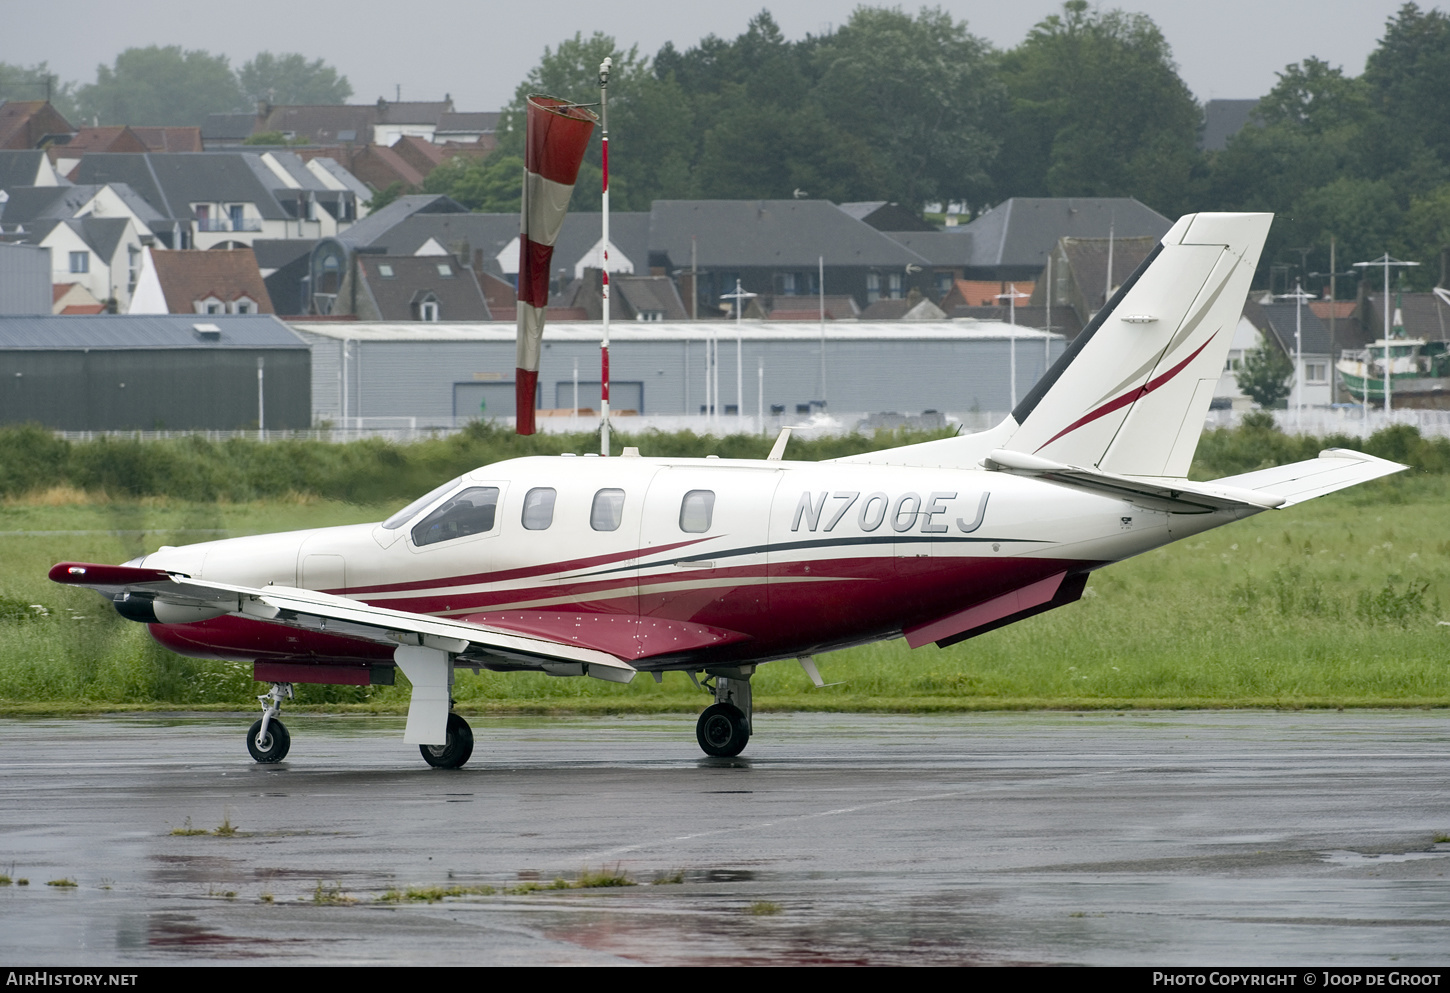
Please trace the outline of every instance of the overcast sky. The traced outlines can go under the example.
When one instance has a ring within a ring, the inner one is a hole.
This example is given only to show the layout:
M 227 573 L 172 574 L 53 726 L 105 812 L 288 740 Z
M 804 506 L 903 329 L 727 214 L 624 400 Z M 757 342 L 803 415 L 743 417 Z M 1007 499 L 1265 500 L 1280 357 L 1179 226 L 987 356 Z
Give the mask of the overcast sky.
M 296 52 L 328 62 L 349 78 L 357 103 L 393 97 L 400 85 L 403 99 L 434 100 L 451 93 L 458 110 L 500 109 L 546 48 L 578 32 L 603 31 L 652 55 L 667 40 L 684 50 L 709 33 L 734 38 L 762 8 L 769 8 L 789 39 L 820 33 L 846 21 L 857 4 L 851 0 L 799 0 L 770 4 L 757 0 L 712 0 L 697 7 L 681 0 L 549 0 L 529 3 L 492 0 L 426 0 L 415 5 L 397 0 L 247 0 L 231 4 L 204 0 L 73 0 L 65 3 L 0 0 L 0 61 L 26 65 L 44 61 L 64 80 L 92 83 L 98 63 L 110 64 L 125 47 L 172 45 L 224 54 L 238 67 L 260 51 Z M 1147 13 L 1167 36 L 1183 78 L 1199 99 L 1257 97 L 1267 91 L 1284 65 L 1315 55 L 1357 76 L 1402 0 L 1128 0 L 1102 7 Z M 992 44 L 1005 48 L 1019 44 L 1033 24 L 1061 7 L 1050 0 L 947 0 L 939 4 Z

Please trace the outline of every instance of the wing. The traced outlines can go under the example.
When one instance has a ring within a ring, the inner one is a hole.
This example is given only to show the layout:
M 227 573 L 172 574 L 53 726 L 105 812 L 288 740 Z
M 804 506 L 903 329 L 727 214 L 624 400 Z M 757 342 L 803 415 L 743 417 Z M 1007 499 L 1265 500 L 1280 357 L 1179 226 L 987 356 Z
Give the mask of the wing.
M 195 579 L 159 569 L 86 563 L 64 562 L 52 567 L 49 577 L 58 583 L 94 589 L 111 599 L 127 615 L 161 623 L 185 623 L 230 614 L 263 622 L 351 637 L 392 646 L 422 647 L 448 653 L 466 661 L 567 674 L 586 674 L 616 682 L 629 682 L 637 670 L 628 662 L 604 652 L 539 637 L 525 636 L 460 621 L 374 606 L 354 599 L 284 586 L 252 588 Z

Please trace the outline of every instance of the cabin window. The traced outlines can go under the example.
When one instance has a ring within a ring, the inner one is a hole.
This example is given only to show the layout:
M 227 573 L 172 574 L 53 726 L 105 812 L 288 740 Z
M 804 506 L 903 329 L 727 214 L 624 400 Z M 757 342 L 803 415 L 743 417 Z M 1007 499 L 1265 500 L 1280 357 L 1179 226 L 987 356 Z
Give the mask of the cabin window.
M 472 487 L 462 491 L 430 514 L 412 530 L 414 544 L 421 546 L 487 532 L 493 529 L 500 490 L 496 487 Z
M 685 494 L 682 503 L 679 522 L 681 530 L 690 533 L 706 533 L 711 527 L 715 494 L 708 490 L 692 490 Z
M 553 518 L 556 495 L 556 490 L 552 488 L 533 488 L 526 493 L 522 516 L 523 528 L 530 530 L 544 530 L 550 527 Z
M 595 494 L 591 510 L 590 523 L 593 530 L 600 531 L 613 531 L 621 527 L 625 495 L 623 489 L 611 488 L 600 490 Z

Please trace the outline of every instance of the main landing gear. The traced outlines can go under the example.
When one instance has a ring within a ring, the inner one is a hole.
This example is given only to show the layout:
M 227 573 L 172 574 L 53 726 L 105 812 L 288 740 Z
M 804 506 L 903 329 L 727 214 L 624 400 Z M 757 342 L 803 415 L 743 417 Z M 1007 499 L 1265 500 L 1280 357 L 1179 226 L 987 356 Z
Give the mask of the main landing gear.
M 293 699 L 293 692 L 291 683 L 274 683 L 269 693 L 257 697 L 263 706 L 263 716 L 249 728 L 247 743 L 250 754 L 256 762 L 267 764 L 280 762 L 287 754 L 290 748 L 290 735 L 278 717 L 282 699 Z
M 419 749 L 424 760 L 431 766 L 436 768 L 455 769 L 464 765 L 471 756 L 474 744 L 471 728 L 464 718 L 454 713 L 450 713 L 447 720 L 445 744 L 439 745 L 420 745 Z
M 709 669 L 703 683 L 696 683 L 716 698 L 716 702 L 704 710 L 697 723 L 697 741 L 707 755 L 718 757 L 734 757 L 746 747 L 752 731 L 751 717 L 752 711 L 750 678 L 754 670 L 754 665 L 732 668 Z

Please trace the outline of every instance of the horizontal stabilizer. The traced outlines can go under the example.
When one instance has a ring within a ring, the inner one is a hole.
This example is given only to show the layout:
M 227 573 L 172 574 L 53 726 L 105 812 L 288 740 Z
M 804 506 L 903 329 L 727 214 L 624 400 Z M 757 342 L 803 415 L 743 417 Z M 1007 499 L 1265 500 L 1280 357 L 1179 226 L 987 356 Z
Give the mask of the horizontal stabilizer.
M 1169 504 L 1169 509 L 1182 513 L 1203 513 L 1221 509 L 1250 508 L 1256 511 L 1276 508 L 1285 504 L 1285 498 L 1271 493 L 1263 493 L 1241 485 L 1226 485 L 1226 479 L 1202 483 L 1174 477 L 1123 476 L 1095 469 L 1062 464 L 1039 456 L 1004 450 L 995 450 L 982 462 L 983 468 L 1039 478 L 1112 495 L 1151 499 Z
M 1408 466 L 1347 449 L 1329 449 L 1321 452 L 1317 458 L 1215 480 L 1212 485 L 1246 490 L 1283 499 L 1279 507 L 1286 507 L 1345 488 L 1405 470 Z

